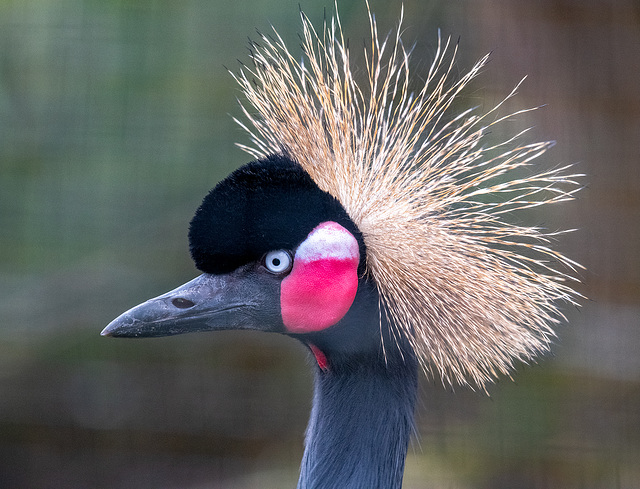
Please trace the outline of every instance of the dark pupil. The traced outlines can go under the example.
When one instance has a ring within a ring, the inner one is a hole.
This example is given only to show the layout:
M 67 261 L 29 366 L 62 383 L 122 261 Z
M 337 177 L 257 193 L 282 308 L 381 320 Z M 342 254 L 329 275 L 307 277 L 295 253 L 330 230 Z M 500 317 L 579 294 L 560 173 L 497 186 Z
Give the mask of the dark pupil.
M 272 261 L 272 264 L 277 267 L 278 266 L 280 265 L 280 259 L 276 258 L 275 257 Z

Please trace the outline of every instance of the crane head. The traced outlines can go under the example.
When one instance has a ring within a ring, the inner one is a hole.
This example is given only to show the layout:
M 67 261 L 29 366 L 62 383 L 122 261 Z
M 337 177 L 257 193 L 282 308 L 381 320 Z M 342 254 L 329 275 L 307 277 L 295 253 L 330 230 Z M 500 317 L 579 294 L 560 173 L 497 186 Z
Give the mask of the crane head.
M 560 233 L 522 224 L 517 216 L 521 211 L 571 200 L 580 187 L 580 174 L 569 173 L 569 166 L 546 169 L 533 162 L 554 143 L 523 141 L 527 130 L 499 142 L 489 138 L 494 128 L 528 109 L 505 115 L 503 109 L 518 87 L 484 114 L 473 108 L 452 114 L 461 92 L 486 66 L 488 55 L 480 59 L 468 72 L 459 75 L 454 61 L 457 49 L 449 39 L 439 39 L 433 62 L 415 86 L 400 26 L 392 35 L 380 39 L 374 15 L 370 13 L 371 41 L 364 51 L 366 69 L 352 70 L 349 47 L 337 15 L 318 32 L 302 13 L 302 59 L 291 53 L 277 31 L 251 44 L 251 62 L 234 75 L 242 90 L 245 121 L 237 121 L 249 134 L 251 146 L 240 146 L 256 159 L 224 180 L 208 195 L 192 221 L 190 232 L 191 255 L 203 275 L 173 292 L 131 310 L 110 324 L 102 334 L 114 336 L 153 336 L 223 328 L 257 329 L 287 333 L 325 350 L 374 348 L 414 355 L 427 374 L 439 376 L 445 384 L 461 383 L 482 388 L 501 374 L 508 374 L 517 361 L 529 362 L 550 349 L 556 325 L 564 320 L 561 303 L 577 304 L 578 295 L 571 285 L 580 266 L 550 245 Z M 366 336 L 356 325 L 369 324 Z
M 320 366 L 328 366 L 327 355 L 336 352 L 343 353 L 380 347 L 376 289 L 365 273 L 366 250 L 361 233 L 335 198 L 320 189 L 306 172 L 294 161 L 282 155 L 273 156 L 246 164 L 223 180 L 206 196 L 191 222 L 189 236 L 191 255 L 201 275 L 174 290 L 140 304 L 119 316 L 103 330 L 102 335 L 116 337 L 149 337 L 228 329 L 246 329 L 282 333 L 298 338 L 310 346 Z

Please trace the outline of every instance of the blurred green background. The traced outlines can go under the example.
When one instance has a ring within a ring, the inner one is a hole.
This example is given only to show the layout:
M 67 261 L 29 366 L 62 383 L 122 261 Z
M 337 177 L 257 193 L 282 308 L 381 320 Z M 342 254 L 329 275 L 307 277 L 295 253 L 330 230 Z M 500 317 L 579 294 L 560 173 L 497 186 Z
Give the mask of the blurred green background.
M 247 38 L 274 25 L 291 45 L 298 46 L 299 5 L 318 26 L 332 2 L 285 0 L 105 0 L 1 0 L 0 5 L 0 488 L 294 488 L 311 396 L 311 373 L 304 349 L 285 337 L 234 332 L 133 341 L 100 338 L 100 329 L 127 308 L 178 285 L 198 274 L 187 255 L 187 224 L 205 192 L 230 171 L 249 159 L 233 143 L 248 141 L 229 116 L 240 115 L 235 98 L 240 95 L 227 71 L 247 59 Z M 553 354 L 490 387 L 490 397 L 460 388 L 451 392 L 432 379 L 423 381 L 417 417 L 419 436 L 411 445 L 405 488 L 640 488 L 640 6 L 633 0 L 543 0 L 538 2 L 405 0 L 405 41 L 414 42 L 414 75 L 423 76 L 435 51 L 438 29 L 460 41 L 459 71 L 464 72 L 479 57 L 493 50 L 492 61 L 459 104 L 489 109 L 528 74 L 513 107 L 546 106 L 513 122 L 513 130 L 533 125 L 532 138 L 559 142 L 539 163 L 550 166 L 573 163 L 589 177 L 577 201 L 535 215 L 538 223 L 552 229 L 578 228 L 577 232 L 562 238 L 556 246 L 587 267 L 578 290 L 590 298 L 580 309 L 568 308 L 569 324 L 560 328 Z M 364 0 L 341 0 L 340 13 L 354 52 L 368 35 Z M 383 32 L 396 26 L 400 1 L 369 0 Z

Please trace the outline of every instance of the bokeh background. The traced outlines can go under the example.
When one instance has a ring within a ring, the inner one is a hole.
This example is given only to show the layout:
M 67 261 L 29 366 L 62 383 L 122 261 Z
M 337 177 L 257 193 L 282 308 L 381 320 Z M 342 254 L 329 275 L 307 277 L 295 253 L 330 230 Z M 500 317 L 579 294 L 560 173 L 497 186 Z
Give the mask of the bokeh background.
M 311 395 L 311 372 L 305 351 L 286 337 L 235 332 L 132 341 L 105 339 L 97 335 L 110 320 L 129 307 L 183 283 L 197 274 L 187 253 L 187 224 L 205 192 L 227 173 L 249 159 L 233 143 L 248 141 L 229 116 L 240 115 L 235 98 L 240 95 L 225 67 L 236 71 L 239 59 L 247 62 L 247 38 L 274 25 L 294 48 L 300 28 L 299 5 L 320 27 L 324 9 L 333 10 L 332 1 L 290 0 L 4 0 L 0 2 L 0 488 L 294 488 Z M 411 445 L 405 480 L 406 488 L 638 488 L 640 481 L 640 8 L 636 0 L 446 1 L 404 0 L 406 42 L 414 42 L 414 73 L 419 77 L 428 67 L 436 47 L 437 28 L 461 42 L 457 69 L 464 73 L 482 54 L 493 52 L 489 66 L 460 101 L 460 107 L 490 108 L 528 74 L 513 107 L 547 106 L 519 118 L 509 130 L 532 126 L 531 138 L 558 142 L 538 163 L 550 167 L 574 162 L 586 185 L 576 201 L 535 215 L 538 224 L 554 229 L 577 228 L 556 245 L 585 266 L 579 291 L 587 297 L 581 308 L 567 308 L 568 324 L 561 328 L 552 355 L 489 388 L 490 396 L 460 388 L 452 392 L 433 379 L 423 381 L 417 417 L 419 436 Z M 364 0 L 341 0 L 340 13 L 354 52 L 368 35 Z M 401 8 L 399 1 L 369 0 L 382 32 L 394 28 Z

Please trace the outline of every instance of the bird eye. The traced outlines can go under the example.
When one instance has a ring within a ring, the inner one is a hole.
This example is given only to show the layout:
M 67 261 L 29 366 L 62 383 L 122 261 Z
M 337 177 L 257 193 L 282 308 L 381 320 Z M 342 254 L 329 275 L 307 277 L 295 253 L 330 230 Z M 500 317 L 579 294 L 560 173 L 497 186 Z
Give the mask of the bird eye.
M 291 267 L 292 263 L 292 259 L 290 254 L 285 250 L 275 250 L 277 251 L 272 251 L 266 254 L 265 259 L 265 266 L 270 272 L 275 273 L 281 273 L 289 271 Z

